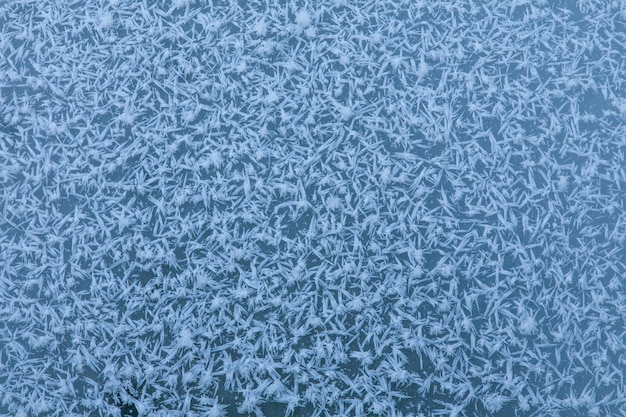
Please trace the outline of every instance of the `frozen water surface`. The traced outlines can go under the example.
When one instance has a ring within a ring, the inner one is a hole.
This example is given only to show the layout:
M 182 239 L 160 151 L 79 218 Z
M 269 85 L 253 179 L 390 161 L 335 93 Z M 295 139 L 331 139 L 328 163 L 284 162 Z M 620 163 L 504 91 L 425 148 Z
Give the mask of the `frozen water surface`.
M 0 416 L 626 416 L 626 313 L 626 4 L 622 1 L 277 1 L 9 1 L 0 3 Z

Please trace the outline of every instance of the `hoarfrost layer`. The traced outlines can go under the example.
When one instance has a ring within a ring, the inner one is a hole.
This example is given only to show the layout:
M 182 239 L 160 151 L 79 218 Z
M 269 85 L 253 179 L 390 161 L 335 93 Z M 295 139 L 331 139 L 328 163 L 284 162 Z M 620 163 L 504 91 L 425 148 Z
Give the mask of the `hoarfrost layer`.
M 161 416 L 309 415 L 358 416 L 626 416 L 625 370 L 626 104 L 626 6 L 623 1 L 447 1 L 223 2 L 61 1 L 5 1 L 0 4 L 0 414 L 14 416 L 148 415 Z

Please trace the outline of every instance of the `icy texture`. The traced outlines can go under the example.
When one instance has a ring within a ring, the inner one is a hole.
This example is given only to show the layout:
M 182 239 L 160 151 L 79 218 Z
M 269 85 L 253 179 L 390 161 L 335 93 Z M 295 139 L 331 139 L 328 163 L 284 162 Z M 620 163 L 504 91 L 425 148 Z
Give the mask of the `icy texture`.
M 265 1 L 108 1 L 4 0 L 0 10 L 0 416 L 235 416 L 248 414 L 259 416 L 626 416 L 626 254 L 626 4 L 622 1 L 350 1 L 293 3 Z

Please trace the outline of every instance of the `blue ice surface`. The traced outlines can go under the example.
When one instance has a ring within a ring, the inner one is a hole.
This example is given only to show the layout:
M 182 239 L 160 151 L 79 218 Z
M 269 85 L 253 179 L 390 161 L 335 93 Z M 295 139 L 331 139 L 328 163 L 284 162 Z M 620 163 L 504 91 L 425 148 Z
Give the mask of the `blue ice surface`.
M 626 416 L 626 314 L 626 4 L 622 1 L 296 1 L 9 1 L 0 1 L 0 416 L 9 416 L 547 416 Z

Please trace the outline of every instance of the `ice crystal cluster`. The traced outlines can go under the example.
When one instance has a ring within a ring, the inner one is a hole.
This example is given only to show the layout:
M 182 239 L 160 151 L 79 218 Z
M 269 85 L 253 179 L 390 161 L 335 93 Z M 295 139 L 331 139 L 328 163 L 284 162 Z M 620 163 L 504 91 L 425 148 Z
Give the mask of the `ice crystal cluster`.
M 626 3 L 622 0 L 489 0 L 368 0 L 302 1 L 4 0 L 0 4 L 0 413 L 4 416 L 474 416 L 626 416 Z

